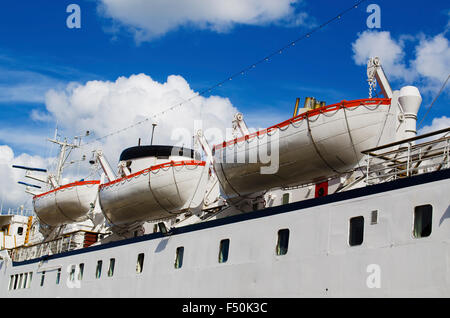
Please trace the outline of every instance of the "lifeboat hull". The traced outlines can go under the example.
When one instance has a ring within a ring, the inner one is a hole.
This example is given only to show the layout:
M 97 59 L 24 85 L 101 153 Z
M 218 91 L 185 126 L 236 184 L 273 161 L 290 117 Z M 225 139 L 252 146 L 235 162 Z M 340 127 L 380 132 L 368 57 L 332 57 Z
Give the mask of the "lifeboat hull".
M 394 135 L 383 134 L 384 131 L 392 131 L 393 116 L 391 112 L 390 99 L 373 99 L 348 102 L 327 106 L 321 109 L 315 109 L 262 131 L 214 146 L 214 152 L 215 162 L 214 167 L 224 193 L 228 199 L 240 197 L 278 187 L 285 187 L 316 182 L 340 174 L 357 167 L 363 156 L 360 151 L 377 146 L 381 142 L 393 141 Z M 269 153 L 270 163 L 258 159 L 252 162 L 250 158 L 260 158 L 261 152 Z
M 34 210 L 41 221 L 46 224 L 52 226 L 59 226 L 61 225 L 84 221 L 88 219 L 87 215 L 91 208 L 91 204 L 94 205 L 98 194 L 98 188 L 101 181 L 83 181 L 69 184 L 36 196 L 33 199 Z
M 101 185 L 99 193 L 99 201 L 103 212 L 111 224 L 119 226 L 125 226 L 136 223 L 174 217 L 190 208 L 195 208 L 201 205 L 205 193 L 209 167 L 204 161 L 191 160 L 191 161 L 170 162 L 148 168 L 123 178 Z

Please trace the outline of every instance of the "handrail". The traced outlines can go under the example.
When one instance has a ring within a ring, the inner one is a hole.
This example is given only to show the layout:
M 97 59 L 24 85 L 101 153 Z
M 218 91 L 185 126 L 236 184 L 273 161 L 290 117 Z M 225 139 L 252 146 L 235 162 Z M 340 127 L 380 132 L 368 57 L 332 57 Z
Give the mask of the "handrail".
M 440 134 L 447 132 L 450 132 L 450 127 L 447 128 L 428 133 L 418 136 L 410 138 L 395 142 L 387 144 L 373 148 L 362 151 L 363 154 L 368 154 L 371 152 L 386 148 L 392 147 L 398 145 L 404 144 L 413 141 L 421 139 Z

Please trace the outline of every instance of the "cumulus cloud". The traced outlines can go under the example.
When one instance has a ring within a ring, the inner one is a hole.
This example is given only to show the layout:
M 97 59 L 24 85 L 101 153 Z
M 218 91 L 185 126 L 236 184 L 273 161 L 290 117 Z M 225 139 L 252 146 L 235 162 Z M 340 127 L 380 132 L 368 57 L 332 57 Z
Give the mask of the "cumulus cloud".
M 209 136 L 211 143 L 219 142 L 220 137 L 224 137 L 226 128 L 231 126 L 232 119 L 237 110 L 228 99 L 217 96 L 203 97 L 194 92 L 182 76 L 170 75 L 165 83 L 159 83 L 144 73 L 127 77 L 121 77 L 114 81 L 89 81 L 83 85 L 72 83 L 63 90 L 50 90 L 46 96 L 46 104 L 47 110 L 59 124 L 65 135 L 79 135 L 88 130 L 92 133 L 91 141 L 139 122 L 144 121 L 144 123 L 84 147 L 80 151 L 87 155 L 93 147 L 102 147 L 112 163 L 117 162 L 120 153 L 124 148 L 137 145 L 139 137 L 143 145 L 150 142 L 153 122 L 158 123 L 155 131 L 154 144 L 173 144 L 190 147 L 194 130 L 200 128 L 214 132 L 216 136 Z M 156 114 L 160 114 L 167 109 L 183 102 L 183 106 L 152 118 Z M 152 120 L 145 121 L 146 117 Z
M 422 77 L 428 79 L 429 85 L 431 90 L 436 90 L 448 76 L 450 71 L 450 49 L 449 40 L 442 34 L 430 38 L 423 37 L 416 49 L 416 58 L 411 65 L 415 65 L 417 73 Z
M 88 164 L 88 160 L 80 161 L 84 155 L 89 160 L 93 149 L 102 149 L 114 171 L 121 152 L 126 148 L 137 145 L 140 137 L 142 146 L 150 143 L 153 122 L 157 124 L 153 143 L 191 147 L 194 133 L 198 129 L 203 129 L 210 145 L 223 141 L 230 133 L 231 121 L 237 110 L 231 103 L 229 99 L 217 96 L 202 97 L 192 90 L 184 78 L 176 75 L 169 76 L 165 82 L 161 83 L 144 74 L 139 74 L 128 77 L 120 77 L 115 81 L 90 81 L 83 84 L 70 82 L 65 88 L 49 90 L 45 96 L 46 112 L 32 111 L 31 118 L 38 121 L 53 121 L 58 123 L 60 139 L 64 136 L 69 137 L 67 141 L 79 143 L 71 137 L 84 135 L 86 131 L 90 131 L 90 137 L 83 137 L 82 147 L 75 149 L 67 162 L 75 161 L 64 169 L 63 184 L 82 179 L 98 179 L 101 175 Z M 18 185 L 17 181 L 24 180 L 24 171 L 10 168 L 13 164 L 45 168 L 53 171 L 56 165 L 58 146 L 54 145 L 48 158 L 23 154 L 16 156 L 10 146 L 4 145 L 0 147 L 0 176 L 1 180 L 0 193 L 4 199 L 4 207 L 15 207 L 25 203 L 30 207 L 31 201 L 29 195 L 25 194 L 23 186 Z M 37 144 L 41 144 L 47 138 L 37 135 L 26 139 L 33 140 Z M 0 137 L 10 141 L 7 137 L 14 138 L 8 132 L 0 130 Z M 171 111 L 166 111 L 171 107 L 182 103 L 184 105 Z M 121 129 L 142 121 L 143 123 L 125 130 Z M 114 134 L 95 142 L 95 140 L 111 133 Z M 21 134 L 17 139 L 24 139 Z M 165 111 L 164 114 L 152 117 Z
M 386 31 L 375 31 L 367 30 L 358 34 L 357 39 L 352 44 L 353 54 L 353 59 L 357 65 L 366 65 L 367 61 L 370 57 L 376 56 L 380 57 L 384 69 L 390 79 L 406 84 L 420 83 L 422 92 L 430 92 L 434 93 L 438 90 L 448 75 L 450 68 L 450 49 L 449 42 L 445 35 L 446 32 L 433 36 L 428 36 L 421 34 L 416 36 L 408 35 L 402 35 L 397 39 L 393 38 L 390 32 Z M 408 60 L 405 51 L 405 46 L 406 42 L 416 43 L 413 52 L 414 58 Z
M 224 0 L 155 0 L 151 1 L 143 0 L 101 0 L 99 10 L 103 15 L 112 19 L 122 25 L 127 27 L 134 35 L 137 42 L 146 41 L 161 36 L 170 31 L 184 26 L 188 26 L 200 29 L 206 29 L 218 32 L 225 32 L 237 24 L 260 25 L 276 22 L 281 20 L 285 20 L 292 24 L 304 23 L 306 18 L 304 12 L 296 14 L 293 6 L 300 0 Z
M 354 60 L 357 65 L 366 65 L 369 58 L 376 56 L 380 57 L 385 70 L 388 72 L 391 77 L 397 78 L 408 79 L 406 78 L 412 79 L 414 76 L 413 72 L 406 67 L 404 60 L 405 54 L 403 50 L 404 48 L 404 41 L 395 41 L 391 36 L 390 32 L 384 31 L 380 32 L 367 30 L 359 34 L 357 40 L 352 45 L 354 56 L 353 55 Z
M 428 125 L 423 127 L 419 129 L 418 134 L 419 135 L 425 134 L 431 132 L 443 129 L 450 127 L 450 118 L 445 116 L 441 116 L 443 117 L 438 117 L 433 119 L 431 125 Z
M 3 182 L 0 182 L 0 200 L 2 201 L 4 209 L 11 208 L 17 208 L 22 205 L 29 209 L 32 208 L 31 203 L 31 196 L 24 192 L 24 187 L 17 184 L 20 180 L 25 182 L 37 184 L 38 182 L 31 181 L 24 178 L 24 170 L 13 169 L 12 165 L 18 165 L 34 167 L 47 167 L 53 159 L 49 158 L 45 159 L 39 156 L 33 156 L 26 154 L 15 155 L 12 149 L 6 145 L 0 145 L 0 178 Z

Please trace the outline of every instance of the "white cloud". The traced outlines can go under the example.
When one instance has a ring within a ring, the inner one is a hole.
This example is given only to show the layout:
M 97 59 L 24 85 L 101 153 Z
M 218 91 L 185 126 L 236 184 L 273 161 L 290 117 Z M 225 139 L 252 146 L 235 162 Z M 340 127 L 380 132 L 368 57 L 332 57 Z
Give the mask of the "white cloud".
M 13 70 L 1 67 L 0 68 L 0 102 L 5 103 L 17 102 L 38 103 L 43 103 L 46 91 L 53 87 L 58 87 L 62 85 L 61 81 L 34 71 L 23 71 Z
M 67 86 L 65 90 L 50 90 L 46 96 L 46 104 L 47 110 L 59 124 L 65 135 L 74 136 L 88 130 L 95 133 L 90 140 L 107 135 L 159 113 L 175 105 L 184 104 L 174 110 L 157 117 L 154 144 L 176 144 L 190 146 L 194 129 L 194 121 L 202 120 L 203 129 L 215 129 L 223 134 L 226 128 L 231 126 L 231 121 L 236 109 L 227 98 L 215 96 L 205 97 L 199 96 L 189 101 L 186 101 L 196 94 L 182 76 L 170 75 L 165 83 L 160 83 L 145 74 L 140 74 L 127 77 L 120 77 L 115 82 L 105 81 L 90 81 L 83 85 L 73 83 Z M 153 121 L 149 121 L 100 141 L 102 145 L 94 144 L 102 147 L 107 155 L 111 164 L 116 163 L 120 153 L 124 148 L 137 145 L 138 138 L 142 138 L 142 145 L 150 142 Z M 181 130 L 185 131 L 184 140 L 174 140 L 174 135 Z M 94 145 L 81 149 L 88 157 L 90 150 Z
M 296 14 L 293 5 L 301 1 L 298 0 L 220 0 L 154 0 L 150 1 L 144 0 L 101 0 L 99 10 L 102 14 L 127 27 L 134 35 L 137 42 L 147 41 L 183 26 L 193 27 L 199 29 L 206 29 L 218 32 L 225 32 L 237 24 L 262 25 L 284 20 L 294 24 L 303 24 L 306 18 L 304 12 Z
M 432 121 L 431 125 L 425 126 L 418 130 L 418 135 L 420 135 L 435 131 L 446 128 L 450 127 L 450 118 L 445 116 L 441 116 L 443 117 L 434 118 Z
M 375 31 L 367 30 L 357 35 L 359 36 L 352 44 L 353 54 L 353 59 L 357 65 L 366 65 L 367 61 L 370 57 L 376 56 L 380 57 L 383 67 L 389 78 L 399 82 L 403 85 L 420 84 L 422 93 L 436 93 L 439 89 L 446 78 L 450 69 L 450 48 L 448 39 L 445 36 L 446 32 L 433 36 L 428 36 L 421 34 L 416 36 L 408 35 L 401 35 L 398 40 L 394 39 L 388 31 Z M 405 45 L 406 40 L 415 44 L 414 51 L 409 55 L 414 55 L 414 58 L 407 61 Z
M 395 41 L 391 36 L 390 32 L 384 31 L 380 32 L 367 30 L 358 35 L 358 37 L 356 41 L 352 43 L 352 47 L 354 55 L 353 58 L 357 65 L 366 65 L 369 58 L 379 56 L 384 69 L 391 78 L 399 78 L 407 80 L 407 79 L 412 80 L 414 77 L 414 72 L 408 69 L 404 61 L 405 54 L 403 50 L 404 48 L 404 41 Z
M 427 79 L 428 81 L 428 86 L 434 91 L 436 91 L 449 74 L 450 70 L 450 51 L 449 40 L 442 34 L 437 35 L 437 36 L 430 38 L 423 37 L 416 49 L 416 58 L 412 63 L 415 67 L 419 75 Z
M 14 169 L 13 170 L 12 165 L 18 165 L 34 167 L 46 167 L 52 159 L 45 159 L 38 156 L 31 156 L 27 154 L 23 154 L 16 156 L 11 148 L 6 145 L 0 145 L 0 178 L 3 182 L 0 182 L 0 201 L 2 201 L 4 209 L 11 208 L 17 208 L 21 205 L 25 205 L 28 209 L 32 208 L 31 203 L 31 195 L 24 193 L 25 187 L 16 183 L 22 181 L 34 184 L 38 184 L 39 182 L 24 178 L 24 170 Z
M 159 83 L 143 73 L 126 77 L 121 77 L 114 81 L 90 81 L 84 84 L 70 83 L 63 89 L 48 91 L 45 98 L 48 113 L 34 112 L 31 116 L 36 120 L 52 120 L 58 122 L 60 136 L 70 137 L 82 135 L 87 129 L 93 134 L 82 141 L 87 142 L 119 130 L 183 102 L 183 106 L 156 118 L 158 125 L 155 131 L 154 144 L 183 145 L 190 148 L 194 129 L 200 128 L 209 133 L 208 137 L 211 145 L 223 141 L 227 128 L 231 126 L 232 117 L 238 111 L 227 98 L 217 96 L 203 97 L 196 94 L 182 76 L 170 75 L 165 83 Z M 24 171 L 10 168 L 14 164 L 51 169 L 56 163 L 54 157 L 58 148 L 55 144 L 50 152 L 50 144 L 46 144 L 48 158 L 23 154 L 16 156 L 9 145 L 0 146 L 0 193 L 4 198 L 4 206 L 16 207 L 26 202 L 29 208 L 31 201 L 17 181 L 24 180 Z M 114 170 L 120 154 L 125 148 L 137 145 L 138 138 L 142 138 L 142 144 L 149 144 L 151 136 L 152 120 L 72 151 L 70 160 L 79 160 L 84 154 L 88 160 L 93 149 L 102 149 Z M 35 145 L 42 145 L 47 137 L 33 133 L 25 134 L 18 134 L 6 129 L 0 130 L 0 139 L 11 145 L 20 144 L 32 151 Z M 69 165 L 64 172 L 65 183 L 85 178 L 98 179 L 99 174 L 93 173 L 87 161 Z M 198 96 L 188 101 L 192 96 Z

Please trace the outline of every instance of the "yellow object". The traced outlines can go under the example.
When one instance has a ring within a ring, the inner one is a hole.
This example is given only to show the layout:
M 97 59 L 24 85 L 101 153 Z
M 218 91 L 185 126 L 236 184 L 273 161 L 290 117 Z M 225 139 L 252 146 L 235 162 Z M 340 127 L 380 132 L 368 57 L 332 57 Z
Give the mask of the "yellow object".
M 294 112 L 293 117 L 297 116 L 298 112 L 298 109 L 300 98 L 297 98 L 296 101 Z
M 312 98 L 310 97 L 306 97 L 305 100 L 304 104 L 304 108 L 311 109 L 312 109 Z
M 27 227 L 25 238 L 24 245 L 26 245 L 28 243 L 29 239 L 30 231 L 31 229 L 33 216 L 29 216 L 28 218 Z

